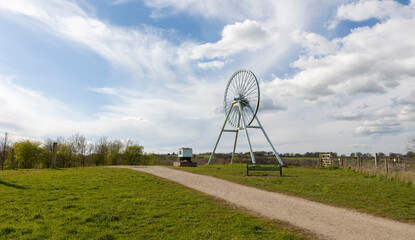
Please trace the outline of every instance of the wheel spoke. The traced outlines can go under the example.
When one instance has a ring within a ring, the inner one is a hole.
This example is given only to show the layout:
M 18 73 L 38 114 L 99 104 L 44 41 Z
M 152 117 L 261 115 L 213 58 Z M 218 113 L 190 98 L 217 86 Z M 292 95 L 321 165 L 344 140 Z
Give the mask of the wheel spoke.
M 229 124 L 234 128 L 238 128 L 238 126 L 243 129 L 243 121 L 248 127 L 252 122 L 258 109 L 259 101 L 259 88 L 257 80 L 255 76 L 251 71 L 247 70 L 240 70 L 233 74 L 231 78 L 228 82 L 225 92 L 224 101 L 224 109 L 226 114 L 230 113 L 229 114 L 228 119 Z M 241 105 L 239 105 L 243 108 L 239 111 L 239 106 L 234 106 L 235 97 L 241 97 Z M 253 106 L 253 111 L 252 113 L 246 104 Z

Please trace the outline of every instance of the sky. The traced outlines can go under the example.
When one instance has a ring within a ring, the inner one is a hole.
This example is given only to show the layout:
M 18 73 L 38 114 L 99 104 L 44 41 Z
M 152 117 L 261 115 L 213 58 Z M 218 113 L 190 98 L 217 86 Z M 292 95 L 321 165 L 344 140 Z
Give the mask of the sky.
M 144 146 L 146 152 L 161 153 L 177 152 L 179 147 L 191 147 L 195 153 L 212 151 L 225 119 L 223 100 L 226 85 L 233 73 L 240 69 L 249 69 L 256 75 L 260 88 L 260 103 L 257 116 L 279 153 L 332 152 L 347 154 L 354 152 L 406 152 L 407 139 L 415 137 L 415 1 L 284 0 L 280 1 L 231 0 L 227 1 L 161 0 L 0 0 L 0 132 L 7 131 L 14 140 L 66 137 L 79 133 L 92 142 L 106 135 L 109 140 L 130 139 Z M 258 129 L 248 129 L 254 151 L 272 151 L 266 140 Z M 217 152 L 232 152 L 234 134 L 223 133 Z M 236 152 L 249 151 L 245 134 L 241 132 Z

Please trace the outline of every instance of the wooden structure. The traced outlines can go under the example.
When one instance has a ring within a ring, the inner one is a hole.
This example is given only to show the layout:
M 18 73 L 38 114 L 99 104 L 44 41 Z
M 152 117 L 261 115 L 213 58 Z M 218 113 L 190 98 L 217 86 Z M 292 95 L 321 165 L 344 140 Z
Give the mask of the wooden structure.
M 333 158 L 332 153 L 320 153 L 319 156 L 319 166 L 321 167 L 332 166 L 333 164 Z

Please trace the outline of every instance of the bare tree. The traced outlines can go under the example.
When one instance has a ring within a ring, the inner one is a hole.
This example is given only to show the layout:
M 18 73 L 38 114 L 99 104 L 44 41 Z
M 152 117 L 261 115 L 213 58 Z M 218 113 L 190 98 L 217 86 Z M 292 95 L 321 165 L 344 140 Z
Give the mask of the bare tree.
M 82 135 L 80 133 L 76 133 L 74 136 L 73 134 L 69 141 L 69 145 L 71 146 L 71 150 L 76 156 L 76 158 L 81 160 L 82 166 L 85 166 L 85 162 L 86 144 L 86 138 Z
M 100 165 L 104 165 L 106 164 L 106 160 L 109 149 L 109 144 L 106 136 L 102 136 L 95 144 L 95 152 L 94 159 L 93 157 L 96 166 Z
M 413 137 L 409 139 L 408 140 L 406 147 L 406 150 L 409 152 L 415 152 L 415 137 Z
M 7 158 L 7 154 L 10 146 L 9 136 L 7 132 L 5 132 L 3 137 L 0 138 L 0 146 L 2 153 L 1 151 L 0 161 L 1 165 L 1 169 L 4 170 L 4 162 L 5 162 Z

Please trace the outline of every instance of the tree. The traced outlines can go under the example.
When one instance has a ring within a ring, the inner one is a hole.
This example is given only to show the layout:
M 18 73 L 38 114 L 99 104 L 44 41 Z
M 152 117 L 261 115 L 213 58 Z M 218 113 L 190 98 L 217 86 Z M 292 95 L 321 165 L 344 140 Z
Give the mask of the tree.
M 28 140 L 20 142 L 18 142 L 13 145 L 13 147 L 15 150 L 15 159 L 18 167 L 21 168 L 31 168 L 35 167 L 37 163 L 41 160 L 42 156 L 42 151 L 40 147 L 39 148 L 40 144 L 39 142 L 32 142 Z
M 398 154 L 396 153 L 390 152 L 389 155 L 390 158 L 397 158 L 398 156 Z
M 106 162 L 106 157 L 108 153 L 109 148 L 108 146 L 107 137 L 102 136 L 96 143 L 95 146 L 95 153 L 93 157 L 93 160 L 96 166 L 100 165 L 104 165 Z
M 413 137 L 409 139 L 408 140 L 406 147 L 406 150 L 409 152 L 415 152 L 415 137 Z
M 86 138 L 82 135 L 79 133 L 74 134 L 76 135 L 72 135 L 72 136 L 70 139 L 70 143 L 72 147 L 73 152 L 76 156 L 76 159 L 79 159 L 83 167 L 84 165 L 85 167 L 86 162 L 85 164 L 86 156 L 85 156 L 87 149 L 87 145 Z
M 44 154 L 43 162 L 41 162 L 42 167 L 50 167 L 51 165 L 53 149 L 53 143 L 55 142 L 57 143 L 56 152 L 56 167 L 60 168 L 64 168 L 71 167 L 75 156 L 73 156 L 73 145 L 71 141 L 66 141 L 63 137 L 59 137 L 55 140 L 47 139 L 44 144 L 44 148 L 43 150 Z
M 59 167 L 64 168 L 71 167 L 71 164 L 73 159 L 72 150 L 73 152 L 72 147 L 70 144 L 66 143 L 59 143 L 57 144 L 56 161 L 56 166 Z
M 408 151 L 406 155 L 406 156 L 410 158 L 414 158 L 415 157 L 415 153 L 411 151 Z
M 3 137 L 0 138 L 0 147 L 1 151 L 0 158 L 1 169 L 4 170 L 4 164 L 7 158 L 7 155 L 10 145 L 9 137 L 7 132 L 5 132 Z
M 148 165 L 144 159 L 144 149 L 142 146 L 138 145 L 131 145 L 127 147 L 123 155 L 122 162 L 123 165 Z
M 117 140 L 113 141 L 108 144 L 109 146 L 109 152 L 107 156 L 108 162 L 111 165 L 118 165 L 121 163 L 122 157 L 122 152 L 123 144 L 120 140 Z

